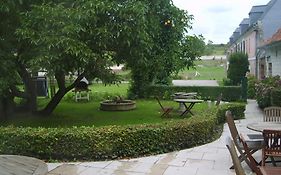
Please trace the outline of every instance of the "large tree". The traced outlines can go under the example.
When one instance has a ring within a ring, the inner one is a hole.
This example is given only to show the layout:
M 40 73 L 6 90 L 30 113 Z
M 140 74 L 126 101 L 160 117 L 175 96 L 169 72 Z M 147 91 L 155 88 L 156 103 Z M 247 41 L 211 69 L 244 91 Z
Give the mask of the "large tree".
M 203 52 L 205 44 L 203 36 L 188 36 L 188 31 L 191 27 L 191 21 L 194 17 L 188 14 L 187 12 L 179 9 L 169 0 L 159 0 L 155 1 L 147 1 L 149 11 L 145 14 L 147 21 L 146 29 L 150 39 L 150 45 L 136 58 L 143 58 L 137 60 L 133 59 L 128 63 L 130 68 L 132 69 L 132 85 L 129 92 L 137 97 L 144 97 L 147 87 L 152 84 L 169 84 L 169 78 L 171 74 L 176 73 L 180 70 L 187 67 L 193 66 L 193 61 L 200 56 Z
M 141 53 L 143 48 L 147 46 L 147 36 L 146 32 L 143 28 L 145 24 L 145 18 L 142 16 L 145 11 L 145 4 L 140 1 L 128 1 L 126 2 L 110 1 L 85 0 L 68 4 L 70 3 L 52 3 L 36 6 L 24 16 L 22 28 L 17 32 L 23 39 L 28 41 L 39 49 L 39 55 L 32 61 L 42 69 L 47 70 L 49 74 L 54 75 L 59 88 L 55 95 L 41 113 L 47 115 L 51 113 L 66 93 L 72 89 L 84 76 L 92 78 L 99 78 L 105 81 L 113 80 L 113 75 L 109 67 L 114 63 L 124 62 L 127 59 L 135 52 Z M 66 87 L 65 76 L 70 73 L 77 74 L 76 80 Z M 129 53 L 128 55 L 124 55 L 124 52 Z M 136 50 L 132 50 L 133 46 Z
M 15 96 L 25 99 L 27 106 L 26 104 L 25 108 L 31 111 L 36 111 L 36 95 L 34 90 L 34 85 L 32 81 L 29 73 L 27 70 L 31 70 L 31 66 L 29 61 L 35 53 L 32 53 L 33 48 L 25 41 L 20 41 L 16 35 L 16 30 L 21 26 L 21 20 L 20 13 L 22 13 L 30 10 L 32 4 L 40 4 L 44 0 L 24 0 L 26 1 L 18 0 L 4 0 L 0 2 L 0 62 L 1 66 L 0 73 L 0 112 L 1 116 L 5 116 L 9 113 L 14 110 L 13 100 Z M 19 91 L 16 86 L 20 81 L 24 86 L 25 92 Z
M 6 65 L 0 72 L 9 72 L 13 78 L 8 82 L 6 76 L 0 78 L 0 82 L 5 85 L 0 92 L 1 97 L 16 96 L 26 99 L 26 108 L 30 111 L 36 111 L 36 92 L 32 75 L 40 70 L 47 71 L 49 76 L 55 77 L 58 85 L 58 90 L 44 109 L 40 113 L 46 115 L 50 115 L 66 93 L 70 91 L 85 76 L 89 78 L 99 78 L 107 82 L 117 80 L 109 67 L 113 64 L 125 63 L 132 71 L 132 83 L 131 92 L 143 98 L 146 87 L 151 83 L 158 81 L 165 81 L 170 74 L 186 66 L 192 66 L 194 59 L 200 55 L 195 48 L 201 48 L 202 37 L 186 36 L 187 30 L 191 27 L 190 22 L 192 16 L 174 6 L 170 0 L 158 0 L 154 1 L 144 0 L 103 0 L 83 0 L 77 1 L 66 0 L 57 2 L 44 0 L 32 1 L 14 1 L 5 1 L 8 9 L 4 8 L 0 9 L 7 17 L 1 24 L 7 32 L 1 38 L 1 48 L 6 54 L 0 55 L 1 64 Z M 65 78 L 68 74 L 74 74 L 78 77 L 70 84 L 66 85 Z M 17 82 L 22 82 L 25 88 L 23 92 L 16 87 Z M 8 42 L 10 46 L 2 49 L 2 44 Z M 9 28 L 8 24 L 12 21 L 16 23 Z

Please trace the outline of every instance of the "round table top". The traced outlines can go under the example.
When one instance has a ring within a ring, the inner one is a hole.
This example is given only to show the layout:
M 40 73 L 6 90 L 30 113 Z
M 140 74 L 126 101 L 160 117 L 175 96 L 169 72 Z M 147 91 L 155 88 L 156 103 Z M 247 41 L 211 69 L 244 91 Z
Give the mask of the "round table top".
M 174 101 L 184 103 L 201 103 L 205 100 L 193 99 L 174 99 Z
M 47 164 L 41 160 L 40 160 L 36 158 L 29 157 L 16 155 L 0 155 L 0 174 L 2 173 L 6 175 L 43 175 L 47 174 L 48 171 Z
M 281 130 L 281 122 L 258 122 L 254 123 L 251 123 L 247 125 L 247 128 L 255 131 L 261 132 L 266 129 L 269 130 Z

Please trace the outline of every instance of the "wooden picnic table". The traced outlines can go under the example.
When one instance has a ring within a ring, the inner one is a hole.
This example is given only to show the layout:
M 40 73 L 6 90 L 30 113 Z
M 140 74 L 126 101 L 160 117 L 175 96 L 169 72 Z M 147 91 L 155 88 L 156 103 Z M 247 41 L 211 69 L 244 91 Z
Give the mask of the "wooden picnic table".
M 188 92 L 190 93 L 182 92 L 178 92 L 174 93 L 174 95 L 172 95 L 175 99 L 184 98 L 188 98 L 193 97 L 194 98 L 197 94 L 197 92 Z
M 184 105 L 185 109 L 181 114 L 180 116 L 182 116 L 189 113 L 192 115 L 194 115 L 191 111 L 191 110 L 194 106 L 196 103 L 202 103 L 203 101 L 204 100 L 192 99 L 174 99 L 174 101 L 180 103 Z M 186 103 L 189 103 L 189 106 L 186 105 Z

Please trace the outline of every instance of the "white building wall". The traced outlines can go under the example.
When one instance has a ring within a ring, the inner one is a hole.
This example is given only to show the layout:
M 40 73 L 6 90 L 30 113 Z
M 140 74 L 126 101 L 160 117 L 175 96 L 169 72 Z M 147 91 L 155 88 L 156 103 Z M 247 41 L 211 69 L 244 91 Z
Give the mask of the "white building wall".
M 255 58 L 251 58 L 253 59 L 249 60 L 249 68 L 250 74 L 255 76 L 256 63 L 256 59 Z
M 274 50 L 272 54 L 272 76 L 280 75 L 281 77 L 281 55 L 280 51 L 281 53 L 281 48 L 278 50 Z
M 269 58 L 267 58 L 267 65 L 268 65 L 270 64 L 268 63 L 272 63 L 272 76 L 276 76 L 277 75 L 281 76 L 281 45 L 277 47 L 272 47 L 268 49 L 269 53 L 269 55 L 268 53 Z M 269 73 L 269 70 L 266 71 Z M 270 66 L 266 66 L 268 67 Z

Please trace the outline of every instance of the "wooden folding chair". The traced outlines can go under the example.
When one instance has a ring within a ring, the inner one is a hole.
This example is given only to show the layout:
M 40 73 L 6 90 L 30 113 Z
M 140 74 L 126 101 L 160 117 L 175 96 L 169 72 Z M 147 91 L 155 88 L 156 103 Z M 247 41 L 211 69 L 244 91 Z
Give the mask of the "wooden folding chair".
M 226 145 L 230 153 L 234 167 L 236 175 L 246 175 L 246 174 L 241 164 L 235 148 L 235 144 L 234 144 L 233 140 L 232 140 L 228 137 Z
M 162 113 L 161 117 L 168 116 L 169 114 L 173 109 L 173 107 L 167 106 L 163 106 L 160 101 L 158 97 L 155 97 L 159 104 L 161 108 L 163 113 Z
M 281 107 L 273 106 L 269 107 L 264 108 L 264 116 L 263 118 L 264 122 L 281 122 Z
M 281 131 L 277 130 L 264 130 L 263 132 L 264 142 L 264 146 L 262 150 L 262 165 L 264 166 L 267 158 L 270 157 L 272 162 L 275 167 L 276 165 L 274 158 L 275 157 L 281 157 Z
M 243 145 L 248 161 L 249 159 L 250 164 L 250 168 L 258 175 L 280 175 L 281 173 L 281 167 L 273 167 L 259 166 L 255 159 L 253 157 L 247 144 L 247 143 L 243 137 L 242 135 L 241 137 L 241 141 Z
M 241 162 L 244 161 L 250 166 L 250 163 L 248 159 L 246 159 L 246 154 L 243 146 L 241 142 L 241 139 L 235 124 L 231 113 L 232 112 L 228 111 L 226 113 L 226 119 L 231 135 L 231 136 L 238 151 L 240 155 L 239 154 L 239 159 Z M 251 154 L 263 148 L 263 136 L 260 134 L 247 134 L 247 136 L 249 139 L 247 140 Z M 232 167 L 229 168 L 233 168 L 233 165 Z

